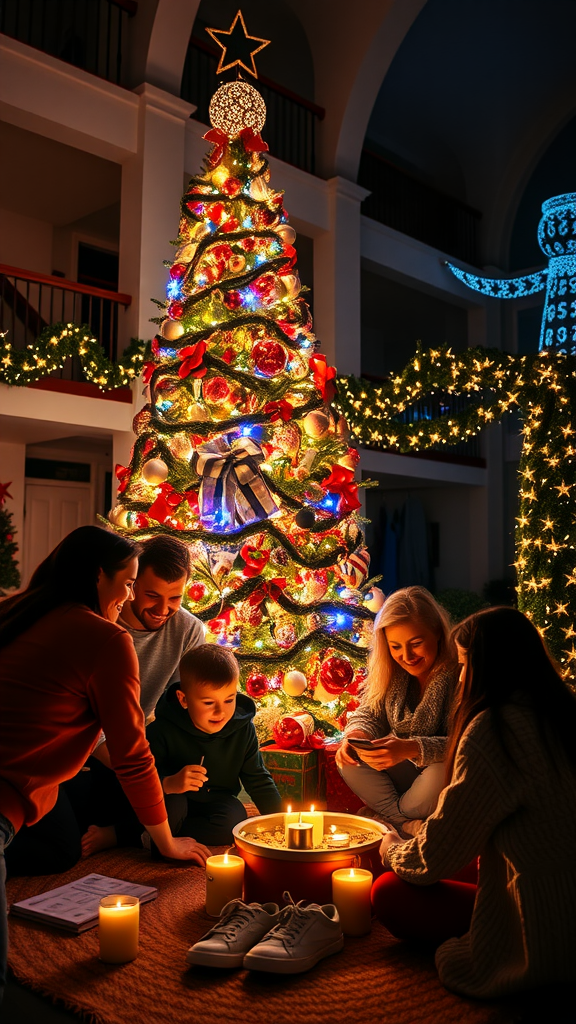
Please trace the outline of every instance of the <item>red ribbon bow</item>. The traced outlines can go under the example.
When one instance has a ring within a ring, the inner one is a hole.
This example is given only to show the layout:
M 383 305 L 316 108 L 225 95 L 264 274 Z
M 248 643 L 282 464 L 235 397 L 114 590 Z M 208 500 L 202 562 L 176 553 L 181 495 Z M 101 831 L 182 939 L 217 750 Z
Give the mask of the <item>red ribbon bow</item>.
M 171 484 L 165 482 L 159 486 L 157 495 L 148 512 L 149 517 L 155 519 L 158 523 L 162 524 L 171 516 L 173 511 L 184 499 L 185 496 L 175 491 Z
M 226 608 L 220 612 L 218 616 L 208 622 L 210 629 L 213 633 L 220 633 L 224 631 L 224 629 L 230 625 L 230 620 L 232 612 L 232 608 Z
M 225 153 L 227 147 L 230 141 L 230 137 L 220 128 L 211 128 L 203 137 L 203 139 L 213 143 L 215 147 L 210 156 L 210 163 L 214 166 L 220 163 Z M 267 143 L 263 141 L 259 133 L 255 132 L 251 128 L 247 127 L 240 132 L 240 137 L 247 152 L 264 152 L 268 151 L 268 147 Z
M 285 422 L 290 420 L 294 411 L 294 407 L 285 399 L 281 399 L 281 400 L 269 402 L 264 406 L 263 412 L 266 414 L 270 414 L 271 422 L 275 422 L 280 418 Z
M 312 370 L 314 383 L 317 388 L 321 393 L 324 401 L 329 403 L 333 399 L 336 393 L 336 386 L 335 382 L 336 372 L 336 368 L 327 365 L 326 356 L 322 354 L 311 355 L 309 363 Z
M 286 578 L 275 578 L 263 583 L 253 591 L 248 600 L 248 604 L 252 606 L 260 605 L 266 598 L 277 600 L 281 595 L 287 584 Z
M 153 373 L 157 365 L 153 362 L 146 362 L 143 367 L 142 378 L 144 385 L 147 385 L 150 381 Z
M 5 484 L 0 484 L 0 506 L 3 504 L 6 498 L 12 498 L 12 496 L 7 489 L 11 486 L 11 481 Z
M 267 143 L 261 137 L 260 133 L 254 132 L 252 128 L 246 127 L 240 134 L 245 150 L 255 152 L 266 152 L 269 148 Z
M 194 345 L 183 348 L 179 354 L 182 361 L 178 371 L 178 376 L 182 379 L 190 375 L 196 378 L 204 377 L 207 371 L 206 367 L 201 364 L 207 347 L 206 342 L 202 341 Z
M 128 485 L 131 473 L 129 467 L 125 467 L 120 464 L 115 464 L 115 475 L 119 481 L 118 492 L 120 494 L 124 492 Z
M 338 465 L 333 465 L 330 476 L 322 481 L 321 486 L 327 489 L 327 490 L 340 496 L 339 509 L 339 514 L 346 515 L 362 506 L 357 496 L 358 486 L 354 481 L 354 471 Z

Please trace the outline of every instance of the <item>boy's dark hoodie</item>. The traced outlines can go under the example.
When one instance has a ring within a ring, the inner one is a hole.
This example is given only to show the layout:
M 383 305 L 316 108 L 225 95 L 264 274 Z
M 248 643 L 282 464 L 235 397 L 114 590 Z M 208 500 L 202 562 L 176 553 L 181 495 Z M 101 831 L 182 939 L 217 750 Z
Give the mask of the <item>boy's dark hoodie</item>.
M 281 798 L 272 778 L 263 764 L 253 720 L 256 708 L 252 699 L 238 692 L 235 713 L 219 732 L 208 734 L 195 727 L 187 711 L 179 703 L 176 691 L 181 685 L 175 682 L 161 698 L 156 708 L 155 719 L 147 728 L 147 735 L 160 778 L 176 774 L 186 765 L 203 763 L 207 773 L 207 782 L 199 791 L 186 793 L 189 801 L 205 804 L 217 799 L 219 792 L 237 796 L 242 784 L 262 815 L 281 811 Z

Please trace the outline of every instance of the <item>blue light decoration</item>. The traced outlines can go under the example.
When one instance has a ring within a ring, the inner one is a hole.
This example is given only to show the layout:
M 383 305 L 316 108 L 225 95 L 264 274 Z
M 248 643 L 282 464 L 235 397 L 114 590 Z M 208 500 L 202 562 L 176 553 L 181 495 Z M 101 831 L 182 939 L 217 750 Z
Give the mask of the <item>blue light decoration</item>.
M 531 295 L 546 290 L 540 337 L 539 349 L 556 351 L 565 354 L 576 355 L 576 192 L 552 197 L 542 204 L 542 217 L 538 226 L 538 239 L 541 249 L 548 257 L 548 267 L 533 274 L 507 279 L 484 278 L 468 273 L 447 261 L 446 265 L 453 275 L 468 287 L 485 295 L 497 298 L 510 299 Z

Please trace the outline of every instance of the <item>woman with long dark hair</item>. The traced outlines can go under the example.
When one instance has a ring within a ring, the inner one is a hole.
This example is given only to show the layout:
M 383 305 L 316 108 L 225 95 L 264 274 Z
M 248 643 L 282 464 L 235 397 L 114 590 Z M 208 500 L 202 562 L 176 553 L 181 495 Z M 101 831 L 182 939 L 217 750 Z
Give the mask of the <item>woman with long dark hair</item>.
M 0 999 L 4 984 L 6 955 L 6 925 L 4 848 L 22 825 L 35 823 L 55 806 L 59 783 L 76 775 L 93 749 L 102 728 L 106 733 L 112 766 L 136 814 L 163 855 L 178 859 L 192 859 L 203 865 L 210 851 L 194 840 L 172 837 L 167 821 L 162 790 L 144 730 L 144 719 L 139 703 L 138 664 L 132 640 L 117 621 L 124 602 L 131 599 L 138 563 L 138 547 L 131 541 L 100 528 L 85 525 L 69 534 L 35 571 L 26 590 L 0 602 Z
M 576 700 L 553 665 L 538 631 L 524 615 L 511 608 L 495 608 L 470 617 L 454 630 L 461 665 L 460 690 L 447 756 L 447 783 L 436 809 L 413 839 L 405 843 L 394 832 L 384 838 L 381 850 L 385 866 L 393 869 L 380 877 L 373 887 L 373 903 L 380 920 L 399 938 L 434 941 L 437 945 L 436 962 L 441 980 L 448 988 L 468 996 L 493 997 L 535 986 L 576 981 Z M 479 855 L 478 885 L 449 880 Z

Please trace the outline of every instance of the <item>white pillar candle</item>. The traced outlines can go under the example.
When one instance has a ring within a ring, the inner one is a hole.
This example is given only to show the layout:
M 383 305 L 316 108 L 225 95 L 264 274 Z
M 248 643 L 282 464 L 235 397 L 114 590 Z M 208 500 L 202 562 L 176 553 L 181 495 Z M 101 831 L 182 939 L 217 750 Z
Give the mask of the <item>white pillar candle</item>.
M 101 899 L 99 907 L 99 930 L 100 958 L 103 962 L 119 964 L 134 960 L 138 954 L 139 924 L 139 901 L 137 897 L 131 896 L 112 895 Z
M 288 844 L 288 826 L 298 821 L 300 816 L 298 812 L 292 812 L 291 805 L 288 805 L 286 813 L 284 815 L 284 820 L 285 840 L 287 846 Z
M 243 898 L 244 861 L 241 857 L 226 854 L 209 857 L 206 862 L 206 911 L 209 916 L 219 917 L 224 906 L 233 899 Z
M 301 817 L 302 822 L 310 822 L 313 826 L 313 846 L 317 847 L 322 844 L 324 831 L 324 814 L 315 810 L 313 804 L 309 811 L 303 811 Z
M 373 878 L 372 873 L 366 870 L 357 868 L 347 868 L 336 870 L 332 875 L 332 884 L 333 902 L 337 907 L 340 918 L 343 934 L 357 936 L 366 935 L 371 929 L 371 890 Z

